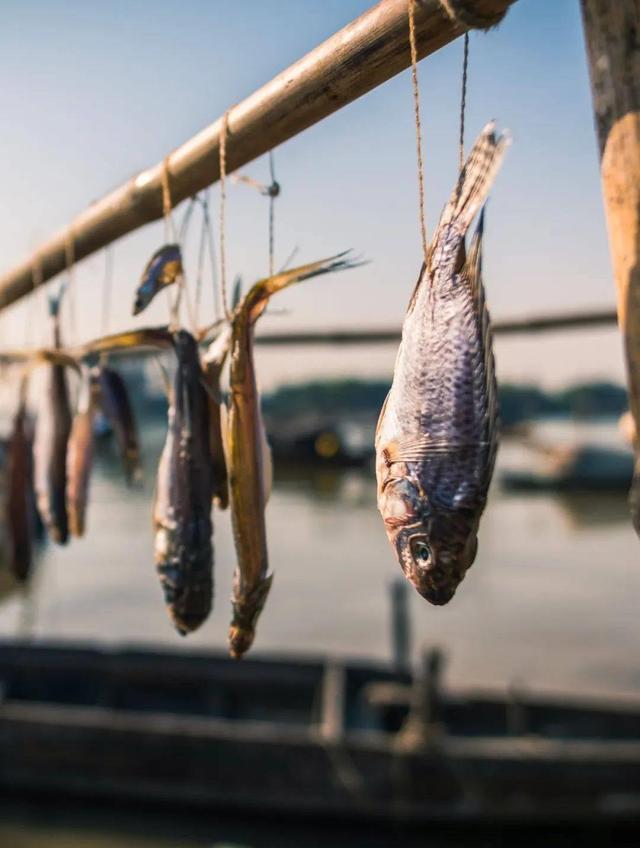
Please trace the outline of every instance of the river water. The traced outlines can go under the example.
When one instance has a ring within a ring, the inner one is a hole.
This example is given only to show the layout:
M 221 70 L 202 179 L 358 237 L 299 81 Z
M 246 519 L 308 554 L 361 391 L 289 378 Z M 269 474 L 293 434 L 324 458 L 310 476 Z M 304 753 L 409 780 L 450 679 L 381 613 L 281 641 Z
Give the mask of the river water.
M 509 442 L 502 448 L 490 501 L 482 523 L 478 558 L 450 606 L 434 609 L 411 590 L 410 603 L 414 657 L 424 646 L 443 646 L 448 659 L 446 681 L 452 688 L 516 686 L 526 690 L 640 699 L 640 547 L 629 522 L 624 495 L 573 496 L 517 495 L 502 490 L 499 481 L 503 468 L 535 461 Z M 400 574 L 375 507 L 375 487 L 371 471 L 315 471 L 302 469 L 277 479 L 268 509 L 270 556 L 276 580 L 259 625 L 254 654 L 307 652 L 387 658 L 391 656 L 389 586 Z M 228 514 L 215 515 L 216 601 L 211 619 L 196 633 L 182 640 L 168 623 L 153 565 L 150 510 L 153 493 L 153 473 L 165 430 L 159 421 L 144 430 L 146 484 L 139 490 L 126 490 L 111 445 L 101 447 L 92 486 L 88 535 L 66 548 L 46 546 L 29 592 L 7 594 L 0 605 L 0 635 L 110 643 L 164 644 L 187 651 L 196 646 L 225 649 L 233 558 Z M 25 830 L 6 823 L 0 827 L 1 846 L 102 846 L 101 840 L 74 842 Z M 615 441 L 618 437 L 612 424 L 587 430 L 565 424 L 563 437 Z M 205 843 L 157 839 L 151 842 L 143 835 L 105 841 L 109 846 L 173 846 Z

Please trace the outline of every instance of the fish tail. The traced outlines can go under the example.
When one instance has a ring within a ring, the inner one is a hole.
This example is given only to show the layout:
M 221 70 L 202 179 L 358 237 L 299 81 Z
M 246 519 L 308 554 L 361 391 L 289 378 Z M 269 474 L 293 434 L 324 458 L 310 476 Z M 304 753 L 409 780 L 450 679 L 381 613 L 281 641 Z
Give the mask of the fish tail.
M 351 269 L 360 266 L 361 262 L 349 258 L 350 251 L 345 251 L 334 256 L 285 271 L 259 281 L 252 287 L 238 307 L 239 309 L 246 308 L 251 321 L 255 321 L 264 311 L 271 296 L 292 284 L 331 272 Z
M 502 161 L 506 149 L 510 142 L 509 134 L 496 135 L 495 122 L 491 121 L 484 128 L 474 144 L 461 173 L 459 180 L 441 217 L 439 226 L 456 220 L 462 231 L 466 232 L 475 216 L 484 203 L 491 188 Z

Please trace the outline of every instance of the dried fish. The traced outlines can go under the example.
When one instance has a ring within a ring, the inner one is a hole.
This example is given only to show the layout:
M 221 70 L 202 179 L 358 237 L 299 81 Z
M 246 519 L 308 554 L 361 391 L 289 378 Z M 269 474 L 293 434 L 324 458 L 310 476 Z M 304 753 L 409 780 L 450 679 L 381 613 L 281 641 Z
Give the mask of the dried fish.
M 34 528 L 34 517 L 31 488 L 33 481 L 33 473 L 31 456 L 32 446 L 32 433 L 29 424 L 26 403 L 26 379 L 23 379 L 20 390 L 20 396 L 18 408 L 14 418 L 12 431 L 8 446 L 7 486 L 8 490 L 7 511 L 7 518 L 9 542 L 9 564 L 15 578 L 22 582 L 26 581 L 31 571 Z
M 228 476 L 223 442 L 220 383 L 221 374 L 228 354 L 231 340 L 231 331 L 228 326 L 219 335 L 209 347 L 206 354 L 203 358 L 203 371 L 209 397 L 209 404 L 210 446 L 213 477 L 213 491 L 212 495 L 214 503 L 219 509 L 224 510 L 228 505 Z
M 479 136 L 439 222 L 406 315 L 391 388 L 381 412 L 376 433 L 378 504 L 387 533 L 406 577 L 426 600 L 437 605 L 448 603 L 477 553 L 477 532 L 492 474 L 497 446 L 497 416 L 496 387 L 490 325 L 481 276 L 481 249 L 483 222 L 482 215 L 467 258 L 465 251 L 465 234 L 485 200 L 500 165 L 508 141 L 505 136 L 496 137 L 493 122 Z
M 64 544 L 68 541 L 68 520 L 66 508 L 66 463 L 67 445 L 71 427 L 71 412 L 65 366 L 54 360 L 43 367 L 45 384 L 39 396 L 34 441 L 34 483 L 40 515 L 52 539 L 57 543 Z M 59 319 L 60 296 L 50 300 L 50 312 L 53 322 L 54 346 L 57 350 L 61 345 Z
M 227 460 L 232 521 L 237 560 L 233 583 L 232 618 L 229 634 L 230 654 L 239 659 L 250 647 L 254 638 L 256 624 L 271 586 L 273 575 L 269 573 L 265 521 L 265 508 L 270 488 L 270 458 L 262 421 L 253 358 L 254 327 L 273 294 L 296 282 L 333 271 L 355 267 L 343 254 L 284 272 L 257 282 L 242 299 L 233 313 L 232 328 Z
M 120 374 L 112 367 L 102 364 L 98 368 L 98 377 L 100 402 L 103 413 L 112 426 L 122 460 L 126 480 L 129 485 L 140 482 L 142 478 L 142 474 L 138 430 L 126 384 Z
M 78 402 L 78 407 L 74 416 L 67 451 L 67 508 L 71 535 L 78 537 L 84 536 L 85 522 L 90 478 L 93 462 L 94 436 L 94 419 L 99 403 L 99 383 L 97 371 L 93 369 L 85 369 L 81 386 L 81 392 Z
M 212 498 L 213 478 L 209 446 L 210 431 L 208 398 L 201 369 L 197 342 L 189 332 L 181 330 L 174 335 L 177 366 L 169 410 L 169 427 L 158 470 L 153 518 L 155 533 L 155 561 L 171 618 L 180 635 L 196 630 L 206 619 L 211 609 L 213 593 Z
M 181 250 L 179 244 L 167 244 L 155 252 L 145 268 L 139 285 L 136 291 L 133 309 L 133 316 L 140 314 L 150 303 L 159 291 L 176 282 L 183 272 L 183 268 Z

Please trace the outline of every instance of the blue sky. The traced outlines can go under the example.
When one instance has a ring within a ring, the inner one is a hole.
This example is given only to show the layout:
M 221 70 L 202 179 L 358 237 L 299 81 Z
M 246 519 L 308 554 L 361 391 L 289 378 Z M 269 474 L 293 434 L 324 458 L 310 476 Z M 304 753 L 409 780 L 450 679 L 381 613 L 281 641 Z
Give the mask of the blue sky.
M 369 0 L 201 0 L 87 3 L 79 0 L 3 0 L 0 33 L 0 111 L 4 118 L 0 146 L 0 267 L 9 267 L 98 197 L 163 156 L 370 6 Z M 577 0 L 519 0 L 496 31 L 471 34 L 467 143 L 491 117 L 511 131 L 513 142 L 489 204 L 486 248 L 486 287 L 494 317 L 557 309 L 613 305 L 614 294 L 603 213 L 583 37 Z M 301 262 L 352 247 L 371 262 L 355 272 L 302 284 L 272 304 L 286 313 L 263 319 L 272 329 L 400 324 L 420 263 L 414 131 L 409 71 L 277 149 L 276 165 L 283 192 L 277 203 L 276 252 L 281 261 L 298 245 Z M 560 384 L 574 378 L 623 375 L 620 343 L 614 329 L 498 341 L 499 376 Z M 459 41 L 420 63 L 428 219 L 431 229 L 455 180 L 462 45 Z M 249 281 L 264 273 L 267 260 L 265 199 L 243 186 L 230 186 L 227 218 L 228 268 Z M 262 352 L 261 370 L 266 384 L 310 374 L 389 374 L 395 351 L 389 347 L 346 352 Z M 115 279 L 110 329 L 128 326 L 133 288 L 149 255 L 162 241 L 162 224 L 153 224 L 118 242 L 114 247 Z M 104 254 L 98 254 L 79 264 L 76 271 L 76 339 L 98 333 Z M 44 334 L 42 299 L 0 317 L 0 333 L 11 344 Z M 257 179 L 267 179 L 265 157 L 243 169 Z M 144 320 L 164 320 L 166 305 L 161 298 Z M 194 221 L 188 257 L 191 268 L 199 223 Z

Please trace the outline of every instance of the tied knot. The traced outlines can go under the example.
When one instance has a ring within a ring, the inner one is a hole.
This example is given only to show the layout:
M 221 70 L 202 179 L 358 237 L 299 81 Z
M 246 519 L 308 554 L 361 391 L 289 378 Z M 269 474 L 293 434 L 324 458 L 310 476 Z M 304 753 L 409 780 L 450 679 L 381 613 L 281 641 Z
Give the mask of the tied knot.
M 506 13 L 506 9 L 498 12 L 489 13 L 481 12 L 474 8 L 474 4 L 468 0 L 440 0 L 441 5 L 450 19 L 454 22 L 470 29 L 488 30 L 498 25 L 502 20 Z

